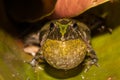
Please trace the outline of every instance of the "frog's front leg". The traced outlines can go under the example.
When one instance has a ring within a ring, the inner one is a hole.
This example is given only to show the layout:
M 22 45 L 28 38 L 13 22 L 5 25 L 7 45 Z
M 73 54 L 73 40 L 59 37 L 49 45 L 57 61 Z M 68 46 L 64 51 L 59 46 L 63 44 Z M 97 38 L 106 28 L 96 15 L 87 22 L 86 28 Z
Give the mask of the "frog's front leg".
M 97 62 L 98 62 L 98 59 L 95 52 L 91 46 L 89 46 L 87 50 L 87 53 L 85 65 L 87 66 L 85 70 L 86 73 L 92 65 L 94 65 L 99 66 Z
M 44 62 L 44 59 L 43 54 L 38 51 L 34 57 L 30 62 L 30 64 L 34 67 L 38 66 L 39 64 Z
M 40 51 L 40 47 L 33 45 L 35 46 L 32 45 L 27 46 L 25 49 L 24 47 L 24 51 L 33 56 L 32 60 L 29 62 L 28 63 L 33 67 L 35 67 L 39 65 L 39 63 L 43 63 L 44 61 L 43 55 Z
M 33 34 L 32 34 L 26 37 L 24 41 L 24 45 L 25 43 L 24 48 L 24 52 L 25 52 L 33 56 L 33 59 L 29 62 L 27 62 L 33 66 L 33 67 L 37 66 L 40 62 L 43 62 L 43 56 L 40 51 L 40 46 L 39 37 L 39 33 L 35 33 Z

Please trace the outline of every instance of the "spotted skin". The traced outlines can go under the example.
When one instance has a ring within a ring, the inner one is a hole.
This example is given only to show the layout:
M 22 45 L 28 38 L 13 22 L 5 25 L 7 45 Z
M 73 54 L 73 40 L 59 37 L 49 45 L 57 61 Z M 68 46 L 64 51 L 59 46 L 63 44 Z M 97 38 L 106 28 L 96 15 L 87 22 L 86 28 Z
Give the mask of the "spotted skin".
M 34 64 L 31 65 L 36 65 L 38 59 L 40 59 L 46 62 L 52 66 L 53 67 L 57 69 L 62 69 L 67 70 L 72 69 L 76 67 L 82 63 L 83 62 L 85 62 L 86 66 L 88 66 L 88 68 L 92 65 L 97 63 L 97 57 L 94 50 L 93 49 L 90 42 L 90 31 L 88 27 L 83 23 L 73 19 L 68 19 L 64 18 L 66 19 L 60 19 L 51 21 L 44 25 L 38 33 L 38 37 L 36 41 L 39 41 L 40 47 L 38 51 L 35 53 L 37 53 L 33 60 L 32 61 L 34 60 Z M 38 56 L 39 54 L 39 58 Z M 36 58 L 36 62 L 35 60 Z

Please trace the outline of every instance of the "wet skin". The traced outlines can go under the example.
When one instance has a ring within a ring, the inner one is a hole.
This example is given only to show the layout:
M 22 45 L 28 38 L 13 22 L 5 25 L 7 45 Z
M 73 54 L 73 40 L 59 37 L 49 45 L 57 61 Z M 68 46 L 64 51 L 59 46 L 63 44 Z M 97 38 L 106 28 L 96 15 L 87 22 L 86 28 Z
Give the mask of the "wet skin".
M 57 69 L 61 69 L 68 70 L 76 67 L 82 63 L 83 61 L 86 66 L 87 66 L 87 70 L 91 65 L 97 64 L 97 57 L 94 50 L 93 49 L 90 42 L 90 38 L 91 34 L 90 33 L 90 29 L 83 23 L 73 19 L 57 19 L 59 20 L 54 20 L 49 22 L 42 27 L 41 30 L 36 33 L 31 35 L 28 41 L 29 44 L 37 44 L 41 46 L 37 47 L 39 49 L 34 53 L 36 53 L 31 63 L 34 67 L 38 62 L 38 60 L 42 62 L 44 61 L 51 65 L 53 67 Z M 32 39 L 34 40 L 29 40 Z

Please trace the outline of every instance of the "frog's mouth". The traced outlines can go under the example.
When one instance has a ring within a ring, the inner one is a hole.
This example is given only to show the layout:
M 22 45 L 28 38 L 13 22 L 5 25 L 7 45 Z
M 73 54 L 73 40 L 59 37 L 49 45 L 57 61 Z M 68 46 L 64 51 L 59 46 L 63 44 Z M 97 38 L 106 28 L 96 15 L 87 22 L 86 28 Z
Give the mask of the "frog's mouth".
M 82 41 L 80 39 L 76 39 L 72 40 L 64 41 L 53 40 L 47 39 L 43 46 L 42 45 L 41 50 L 43 54 L 46 61 L 52 66 L 58 69 L 65 69 L 65 70 L 74 68 L 78 66 L 83 60 L 86 54 L 86 44 Z

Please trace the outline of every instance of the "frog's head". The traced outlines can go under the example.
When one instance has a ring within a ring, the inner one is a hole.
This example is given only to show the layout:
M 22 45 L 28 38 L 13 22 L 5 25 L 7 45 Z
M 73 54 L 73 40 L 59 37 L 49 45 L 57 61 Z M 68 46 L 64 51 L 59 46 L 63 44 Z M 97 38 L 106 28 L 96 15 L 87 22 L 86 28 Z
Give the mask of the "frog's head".
M 44 42 L 46 39 L 50 39 L 54 40 L 65 41 L 75 39 L 80 39 L 80 38 L 86 41 L 90 40 L 89 39 L 90 31 L 86 25 L 78 21 L 71 19 L 61 19 L 57 20 L 54 20 L 50 22 L 44 26 L 43 27 L 40 32 L 40 41 Z

